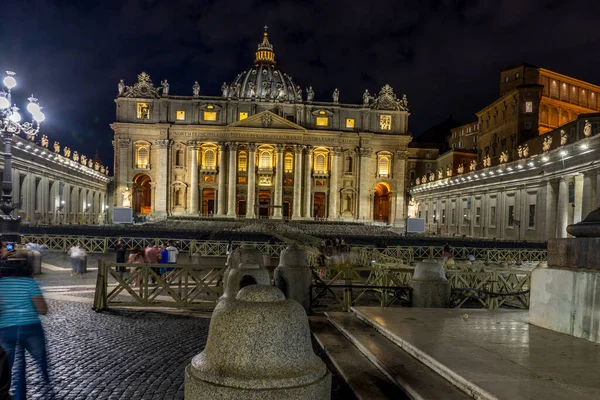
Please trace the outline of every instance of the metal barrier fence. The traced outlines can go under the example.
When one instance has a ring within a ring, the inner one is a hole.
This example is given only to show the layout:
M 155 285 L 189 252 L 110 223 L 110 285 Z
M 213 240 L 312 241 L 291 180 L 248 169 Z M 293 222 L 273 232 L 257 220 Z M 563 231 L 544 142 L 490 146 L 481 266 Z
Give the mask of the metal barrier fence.
M 98 266 L 98 272 L 93 305 L 93 309 L 99 312 L 105 310 L 110 306 L 131 307 L 171 307 L 182 308 L 194 306 L 213 307 L 222 293 L 222 278 L 225 267 L 208 267 L 200 265 L 170 264 L 118 264 L 99 261 Z M 161 267 L 167 267 L 171 270 L 162 275 L 157 270 Z M 128 269 L 130 272 L 119 272 L 119 268 Z
M 27 234 L 23 236 L 23 243 L 35 243 L 47 246 L 50 251 L 55 251 L 66 252 L 72 247 L 77 245 L 87 252 L 96 253 L 106 253 L 113 250 L 117 244 L 118 240 L 122 240 L 128 248 L 140 247 L 144 248 L 151 243 L 165 243 L 172 239 L 176 243 L 181 252 L 192 254 L 198 252 L 203 256 L 226 256 L 227 241 L 207 241 L 187 239 L 151 238 L 129 237 L 96 237 Z M 260 250 L 263 254 L 271 256 L 279 256 L 281 251 L 286 247 L 286 244 L 280 243 L 271 244 L 263 242 L 232 241 L 232 244 L 237 247 L 242 244 L 248 244 L 254 246 Z

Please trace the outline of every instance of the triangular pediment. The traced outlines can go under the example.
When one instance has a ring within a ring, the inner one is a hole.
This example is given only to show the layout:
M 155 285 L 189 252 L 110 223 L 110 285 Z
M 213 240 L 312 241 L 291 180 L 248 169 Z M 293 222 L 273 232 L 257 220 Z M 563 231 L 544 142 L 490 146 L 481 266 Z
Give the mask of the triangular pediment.
M 270 111 L 266 110 L 243 120 L 230 124 L 229 127 L 243 128 L 280 129 L 285 129 L 306 131 L 305 128 Z

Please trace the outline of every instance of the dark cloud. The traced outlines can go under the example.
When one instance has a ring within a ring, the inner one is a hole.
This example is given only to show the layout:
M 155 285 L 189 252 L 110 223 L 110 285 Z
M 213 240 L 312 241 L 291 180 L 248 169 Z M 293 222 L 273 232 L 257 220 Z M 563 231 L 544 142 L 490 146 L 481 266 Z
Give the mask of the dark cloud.
M 497 97 L 498 69 L 525 61 L 591 82 L 600 83 L 597 73 L 599 40 L 595 15 L 600 12 L 600 2 L 581 1 L 511 0 L 498 1 L 470 0 L 390 1 L 340 1 L 255 0 L 221 1 L 173 0 L 169 1 L 131 0 L 93 2 L 54 0 L 4 0 L 3 5 L 3 22 L 0 26 L 0 69 L 18 71 L 22 99 L 33 92 L 43 101 L 48 120 L 43 129 L 51 137 L 91 155 L 98 149 L 105 163 L 112 160 L 112 132 L 108 124 L 114 121 L 116 83 L 122 78 L 131 85 L 142 70 L 149 72 L 156 84 L 162 79 L 169 79 L 172 93 L 189 94 L 194 81 L 199 80 L 203 93 L 218 95 L 221 83 L 232 79 L 250 64 L 264 24 L 268 25 L 278 64 L 303 87 L 313 85 L 318 99 L 329 100 L 334 87 L 340 89 L 342 101 L 359 102 L 365 87 L 375 93 L 384 83 L 390 83 L 399 95 L 407 93 L 411 107 L 410 130 L 417 134 L 451 114 L 465 122 L 474 118 L 473 113 Z

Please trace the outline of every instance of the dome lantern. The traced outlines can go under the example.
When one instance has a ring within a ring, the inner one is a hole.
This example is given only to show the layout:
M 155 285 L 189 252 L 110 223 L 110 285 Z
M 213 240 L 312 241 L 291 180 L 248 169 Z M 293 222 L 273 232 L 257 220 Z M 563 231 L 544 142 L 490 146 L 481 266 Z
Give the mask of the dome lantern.
M 263 41 L 258 45 L 258 49 L 256 53 L 255 62 L 256 64 L 261 63 L 275 64 L 275 57 L 272 44 L 268 41 L 268 26 L 266 25 L 264 26 Z

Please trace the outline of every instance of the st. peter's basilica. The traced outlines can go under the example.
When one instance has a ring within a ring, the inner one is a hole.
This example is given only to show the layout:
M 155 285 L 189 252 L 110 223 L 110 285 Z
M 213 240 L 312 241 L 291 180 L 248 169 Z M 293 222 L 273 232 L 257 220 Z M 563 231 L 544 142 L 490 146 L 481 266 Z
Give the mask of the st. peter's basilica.
M 171 94 L 166 80 L 155 86 L 149 75 L 142 72 L 134 85 L 128 87 L 123 80 L 118 84 L 117 121 L 111 126 L 115 134 L 115 203 L 118 208 L 130 199 L 134 213 L 161 218 L 167 216 L 200 216 L 290 219 L 324 218 L 343 221 L 380 221 L 404 227 L 405 215 L 405 178 L 407 146 L 411 139 L 408 133 L 408 106 L 406 95 L 399 99 L 388 84 L 372 95 L 365 89 L 362 105 L 340 103 L 340 92 L 335 88 L 330 102 L 315 101 L 312 86 L 302 89 L 291 77 L 277 68 L 274 51 L 266 31 L 251 66 L 223 85 L 219 96 L 203 95 L 198 82 L 190 85 L 190 95 Z

